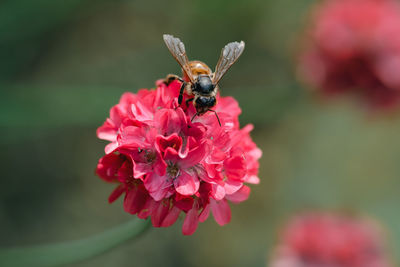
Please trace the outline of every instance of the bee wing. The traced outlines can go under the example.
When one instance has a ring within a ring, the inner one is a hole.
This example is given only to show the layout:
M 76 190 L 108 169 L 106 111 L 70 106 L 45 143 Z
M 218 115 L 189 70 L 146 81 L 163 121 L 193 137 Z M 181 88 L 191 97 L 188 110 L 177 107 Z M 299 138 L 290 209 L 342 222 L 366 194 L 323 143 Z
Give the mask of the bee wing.
M 194 80 L 188 63 L 189 63 L 188 57 L 187 57 L 184 44 L 183 43 L 180 39 L 168 34 L 164 34 L 163 37 L 165 43 L 171 53 L 178 63 L 179 63 L 183 70 L 192 82 L 194 82 Z
M 239 44 L 239 42 L 233 42 L 229 43 L 222 49 L 220 57 L 215 69 L 215 71 L 213 77 L 213 84 L 217 84 L 227 71 L 237 60 L 240 56 L 244 50 L 245 46 L 245 44 L 242 40 Z

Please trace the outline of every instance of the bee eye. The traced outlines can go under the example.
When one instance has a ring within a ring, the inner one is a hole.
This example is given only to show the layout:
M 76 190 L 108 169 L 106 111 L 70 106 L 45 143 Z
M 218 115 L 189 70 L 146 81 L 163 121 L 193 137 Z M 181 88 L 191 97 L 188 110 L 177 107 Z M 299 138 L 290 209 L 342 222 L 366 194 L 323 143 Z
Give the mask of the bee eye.
M 216 98 L 215 97 L 211 97 L 209 100 L 209 107 L 211 107 L 215 106 L 216 102 Z
M 198 97 L 196 100 L 196 104 L 198 104 L 200 106 L 205 106 L 206 100 L 206 98 L 202 97 Z

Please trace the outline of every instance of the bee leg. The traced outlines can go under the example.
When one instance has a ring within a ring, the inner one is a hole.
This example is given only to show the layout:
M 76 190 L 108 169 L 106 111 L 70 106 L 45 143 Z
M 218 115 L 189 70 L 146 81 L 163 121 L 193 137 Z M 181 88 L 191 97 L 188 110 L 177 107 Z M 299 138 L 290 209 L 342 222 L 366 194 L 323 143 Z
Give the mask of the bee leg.
M 183 81 L 180 89 L 180 93 L 178 98 L 178 102 L 179 106 L 181 105 L 183 98 L 183 96 L 184 90 L 186 86 L 186 82 Z
M 198 114 L 199 113 L 195 113 L 191 120 L 192 123 L 194 119 Z
M 211 109 L 208 111 L 214 112 L 217 118 L 218 122 L 221 128 L 221 123 L 218 115 L 216 111 L 215 110 L 211 110 Z M 196 114 L 197 114 L 197 113 L 196 112 Z
M 169 85 L 172 81 L 177 80 L 181 82 L 182 84 L 180 90 L 179 96 L 178 98 L 178 102 L 179 106 L 181 105 L 183 98 L 183 96 L 184 90 L 187 84 L 183 79 L 178 76 L 174 74 L 168 74 L 166 78 L 164 79 L 164 83 L 167 85 Z
M 179 80 L 180 82 L 184 83 L 184 80 L 178 76 L 174 74 L 168 74 L 166 78 L 165 77 L 164 82 L 167 86 L 168 85 L 175 80 Z
M 194 99 L 195 98 L 190 98 L 185 101 L 186 103 L 186 107 L 189 107 L 189 102 L 193 101 Z

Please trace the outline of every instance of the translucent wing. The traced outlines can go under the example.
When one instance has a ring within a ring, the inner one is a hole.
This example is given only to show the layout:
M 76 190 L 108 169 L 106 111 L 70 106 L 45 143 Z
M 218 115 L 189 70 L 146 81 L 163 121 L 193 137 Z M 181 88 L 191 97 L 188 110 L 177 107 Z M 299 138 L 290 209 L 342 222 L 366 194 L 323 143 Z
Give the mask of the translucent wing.
M 217 84 L 219 81 L 227 71 L 236 61 L 240 56 L 244 50 L 245 46 L 245 44 L 242 40 L 239 44 L 239 42 L 233 42 L 229 43 L 222 49 L 220 58 L 216 66 L 215 72 L 213 78 L 213 84 Z
M 194 81 L 190 68 L 188 64 L 189 62 L 188 58 L 186 54 L 185 47 L 183 43 L 179 38 L 176 38 L 171 35 L 165 34 L 164 33 L 163 38 L 165 43 L 171 53 L 180 65 L 191 81 L 191 82 L 195 82 Z

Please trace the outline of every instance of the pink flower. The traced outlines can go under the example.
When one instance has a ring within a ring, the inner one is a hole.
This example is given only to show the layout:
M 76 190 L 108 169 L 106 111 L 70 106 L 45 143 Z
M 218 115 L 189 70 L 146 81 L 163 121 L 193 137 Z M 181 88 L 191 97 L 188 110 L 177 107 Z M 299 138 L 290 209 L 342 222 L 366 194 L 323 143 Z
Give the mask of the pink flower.
M 299 58 L 299 75 L 311 86 L 322 91 L 327 95 L 347 93 L 351 93 L 360 97 L 372 108 L 389 108 L 398 106 L 400 102 L 400 77 L 397 72 L 400 67 L 400 6 L 398 2 L 393 0 L 326 0 L 316 5 L 312 12 L 311 23 L 306 35 L 304 45 Z
M 393 267 L 386 254 L 381 229 L 375 224 L 370 221 L 360 219 L 348 216 L 342 216 L 331 214 L 305 214 L 293 218 L 287 226 L 283 229 L 279 244 L 274 251 L 271 262 L 269 266 L 274 267 Z
M 205 221 L 211 212 L 218 224 L 223 225 L 229 222 L 231 217 L 229 202 L 239 203 L 247 199 L 251 190 L 246 184 L 259 184 L 258 171 L 259 165 L 258 161 L 262 153 L 252 140 L 249 134 L 252 129 L 251 124 L 240 130 L 238 118 L 241 111 L 234 98 L 217 96 L 218 103 L 215 108 L 221 121 L 221 127 L 214 113 L 209 112 L 190 121 L 196 112 L 192 104 L 186 105 L 184 100 L 182 105 L 178 106 L 178 97 L 181 84 L 177 80 L 168 85 L 159 80 L 155 90 L 141 89 L 137 94 L 125 93 L 118 104 L 111 108 L 109 118 L 97 131 L 98 138 L 111 142 L 105 147 L 106 155 L 99 160 L 96 172 L 104 181 L 117 184 L 109 199 L 110 204 L 124 194 L 124 207 L 125 211 L 143 218 L 151 217 L 154 227 L 166 227 L 172 225 L 181 213 L 185 214 L 182 230 L 185 235 L 194 234 L 199 222 Z

